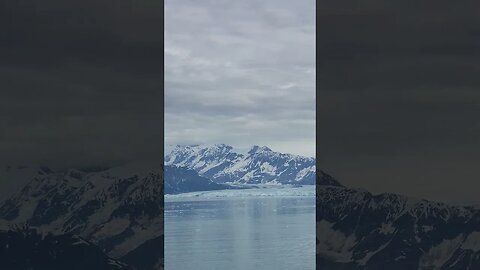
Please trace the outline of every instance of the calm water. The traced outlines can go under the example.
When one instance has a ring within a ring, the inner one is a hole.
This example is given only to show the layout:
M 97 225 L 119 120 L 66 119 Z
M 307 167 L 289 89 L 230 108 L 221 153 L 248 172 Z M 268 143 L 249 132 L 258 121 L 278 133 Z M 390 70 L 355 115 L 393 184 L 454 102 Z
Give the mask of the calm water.
M 315 269 L 315 196 L 287 196 L 283 195 L 212 198 L 166 198 L 165 207 L 165 265 L 167 270 L 212 270 L 259 269 L 263 270 L 274 269 Z

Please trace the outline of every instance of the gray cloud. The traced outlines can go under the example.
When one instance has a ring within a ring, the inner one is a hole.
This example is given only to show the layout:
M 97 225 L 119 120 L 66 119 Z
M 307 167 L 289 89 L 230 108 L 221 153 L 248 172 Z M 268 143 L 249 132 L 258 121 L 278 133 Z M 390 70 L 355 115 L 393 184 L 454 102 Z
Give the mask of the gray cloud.
M 23 1 L 3 1 L 0 5 L 0 86 L 0 162 L 11 164 L 43 164 L 57 168 L 108 165 L 148 158 L 161 158 L 162 144 L 162 91 L 163 83 L 161 78 L 163 53 L 162 28 L 162 3 L 149 1 L 112 1 L 108 0 L 75 2 L 67 1 L 50 0 L 41 2 Z
M 348 184 L 365 188 L 377 192 L 398 192 L 410 195 L 459 203 L 472 202 L 478 203 L 478 196 L 471 190 L 478 190 L 478 170 L 474 161 L 480 157 L 480 122 L 478 118 L 480 111 L 480 80 L 478 75 L 480 71 L 480 21 L 475 12 L 480 7 L 477 1 L 459 2 L 425 1 L 371 1 L 359 3 L 351 1 L 318 1 L 318 42 L 317 46 L 318 98 L 317 110 L 319 159 L 324 167 Z
M 267 145 L 276 150 L 314 156 L 315 142 L 315 20 L 315 1 L 303 1 L 296 3 L 289 1 L 165 1 L 165 140 L 166 144 L 211 143 L 227 143 L 239 147 L 247 147 L 257 143 Z

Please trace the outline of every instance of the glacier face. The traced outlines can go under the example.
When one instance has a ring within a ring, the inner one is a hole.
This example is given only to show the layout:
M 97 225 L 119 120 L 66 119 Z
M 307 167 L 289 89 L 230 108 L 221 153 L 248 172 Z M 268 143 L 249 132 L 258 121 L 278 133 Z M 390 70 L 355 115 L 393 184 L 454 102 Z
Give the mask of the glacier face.
M 215 144 L 213 145 L 198 145 L 176 146 L 165 158 L 165 165 L 170 165 L 189 168 L 197 171 L 200 175 L 219 183 L 265 184 L 315 184 L 315 159 L 313 158 L 276 152 L 265 146 L 254 146 L 246 153 L 239 153 L 231 146 L 223 144 Z
M 177 194 L 165 194 L 165 201 L 194 201 L 199 200 L 222 199 L 228 198 L 231 199 L 259 198 L 260 197 L 308 197 L 315 198 L 315 186 L 311 185 L 296 186 L 286 185 L 261 185 L 252 185 L 251 188 L 245 187 L 237 189 L 200 191 Z

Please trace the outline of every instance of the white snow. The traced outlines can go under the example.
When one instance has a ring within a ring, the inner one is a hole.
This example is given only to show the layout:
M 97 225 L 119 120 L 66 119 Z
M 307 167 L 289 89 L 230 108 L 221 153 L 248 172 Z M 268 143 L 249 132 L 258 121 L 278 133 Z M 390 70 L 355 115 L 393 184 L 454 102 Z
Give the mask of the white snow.
M 246 168 L 251 161 L 250 157 L 245 159 L 241 159 L 236 162 L 231 166 L 225 169 L 224 172 L 224 173 L 228 174 L 229 173 L 233 173 L 238 171 L 242 172 L 246 170 Z
M 419 263 L 419 269 L 431 269 L 432 266 L 435 269 L 439 268 L 445 264 L 446 261 L 452 256 L 456 249 L 460 246 L 464 237 L 461 233 L 460 235 L 453 239 L 445 239 L 438 245 L 433 247 L 420 258 Z
M 15 223 L 2 219 L 0 219 L 0 231 L 4 231 L 12 229 L 10 228 L 15 225 Z
M 276 171 L 276 168 L 271 165 L 267 162 L 265 162 L 260 166 L 261 170 L 262 173 L 266 173 L 271 175 L 275 175 Z
M 395 230 L 396 228 L 391 224 L 393 223 L 387 223 L 389 224 L 383 223 L 382 222 L 381 227 L 379 230 L 380 233 L 385 234 L 391 234 L 396 231 Z
M 254 177 L 254 172 L 252 171 L 250 171 L 246 173 L 241 179 L 246 182 L 247 182 L 252 178 Z
M 358 260 L 359 265 L 364 265 L 370 260 L 372 256 L 376 254 L 382 250 L 390 244 L 390 241 L 388 241 L 388 242 L 382 245 L 377 249 L 374 251 L 368 252 L 362 259 Z
M 462 243 L 462 248 L 465 249 L 471 250 L 475 252 L 476 252 L 480 251 L 480 232 L 476 231 L 468 235 L 463 244 Z
M 190 168 L 195 170 L 202 176 L 208 175 L 213 180 L 224 177 L 228 179 L 234 179 L 238 182 L 248 183 L 251 179 L 255 179 L 266 174 L 270 176 L 266 181 L 271 182 L 280 177 L 285 173 L 292 173 L 296 175 L 294 180 L 300 181 L 312 173 L 315 173 L 315 160 L 311 158 L 275 152 L 266 147 L 255 146 L 248 152 L 239 152 L 231 146 L 220 144 L 212 145 L 176 146 L 165 159 L 165 165 L 172 165 Z M 222 166 L 222 170 L 219 171 L 212 176 L 207 173 L 217 166 Z M 269 162 L 264 159 L 272 160 Z
M 201 166 L 205 166 L 198 172 L 201 174 L 206 172 L 222 164 L 223 163 L 219 161 L 212 163 L 208 164 L 203 161 L 202 160 L 203 165 Z M 194 165 L 194 169 L 196 168 Z
M 301 170 L 300 170 L 296 176 L 295 180 L 298 181 L 305 177 L 309 172 L 315 172 L 315 166 L 311 166 L 306 168 L 305 168 Z
M 77 237 L 74 239 L 77 240 L 73 243 L 71 244 L 74 245 L 91 245 L 88 242 L 81 238 Z
M 425 225 L 422 226 L 424 232 L 428 232 L 434 229 L 433 226 Z
M 348 262 L 352 261 L 352 250 L 356 243 L 356 239 L 354 235 L 346 235 L 343 233 L 332 228 L 334 224 L 323 220 L 317 223 L 317 237 L 319 241 L 317 245 L 317 253 L 329 258 L 333 259 L 338 262 Z

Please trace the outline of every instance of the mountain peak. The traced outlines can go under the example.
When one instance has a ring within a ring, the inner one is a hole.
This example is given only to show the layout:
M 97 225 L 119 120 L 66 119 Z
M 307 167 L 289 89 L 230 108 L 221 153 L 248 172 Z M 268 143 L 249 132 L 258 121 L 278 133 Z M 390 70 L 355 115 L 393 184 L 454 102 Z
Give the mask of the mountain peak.
M 269 147 L 254 145 L 247 153 L 238 151 L 230 145 L 223 144 L 203 145 L 193 147 L 185 146 L 174 151 L 165 157 L 165 165 L 172 165 L 190 168 L 195 170 L 199 175 L 210 179 L 218 183 L 234 182 L 239 183 L 253 183 L 314 184 L 315 182 L 315 159 L 288 154 L 284 154 L 272 151 Z
M 49 167 L 45 166 L 41 166 L 39 172 L 41 174 L 49 174 L 53 173 L 53 169 L 52 171 Z
M 343 187 L 343 185 L 339 183 L 340 182 L 333 177 L 322 170 L 317 170 L 317 185 L 328 186 L 334 186 Z
M 205 147 L 219 149 L 232 149 L 233 147 L 229 145 L 221 143 L 222 144 L 215 144 L 205 145 Z M 202 146 L 201 144 L 200 146 Z
M 250 149 L 251 150 L 247 153 L 252 154 L 259 152 L 273 152 L 270 148 L 266 146 L 261 146 L 255 145 Z
M 233 149 L 231 148 L 233 147 L 226 144 L 221 143 L 217 144 L 184 144 L 186 145 L 177 144 L 173 149 L 173 151 L 176 151 L 188 149 L 188 150 L 195 149 Z

